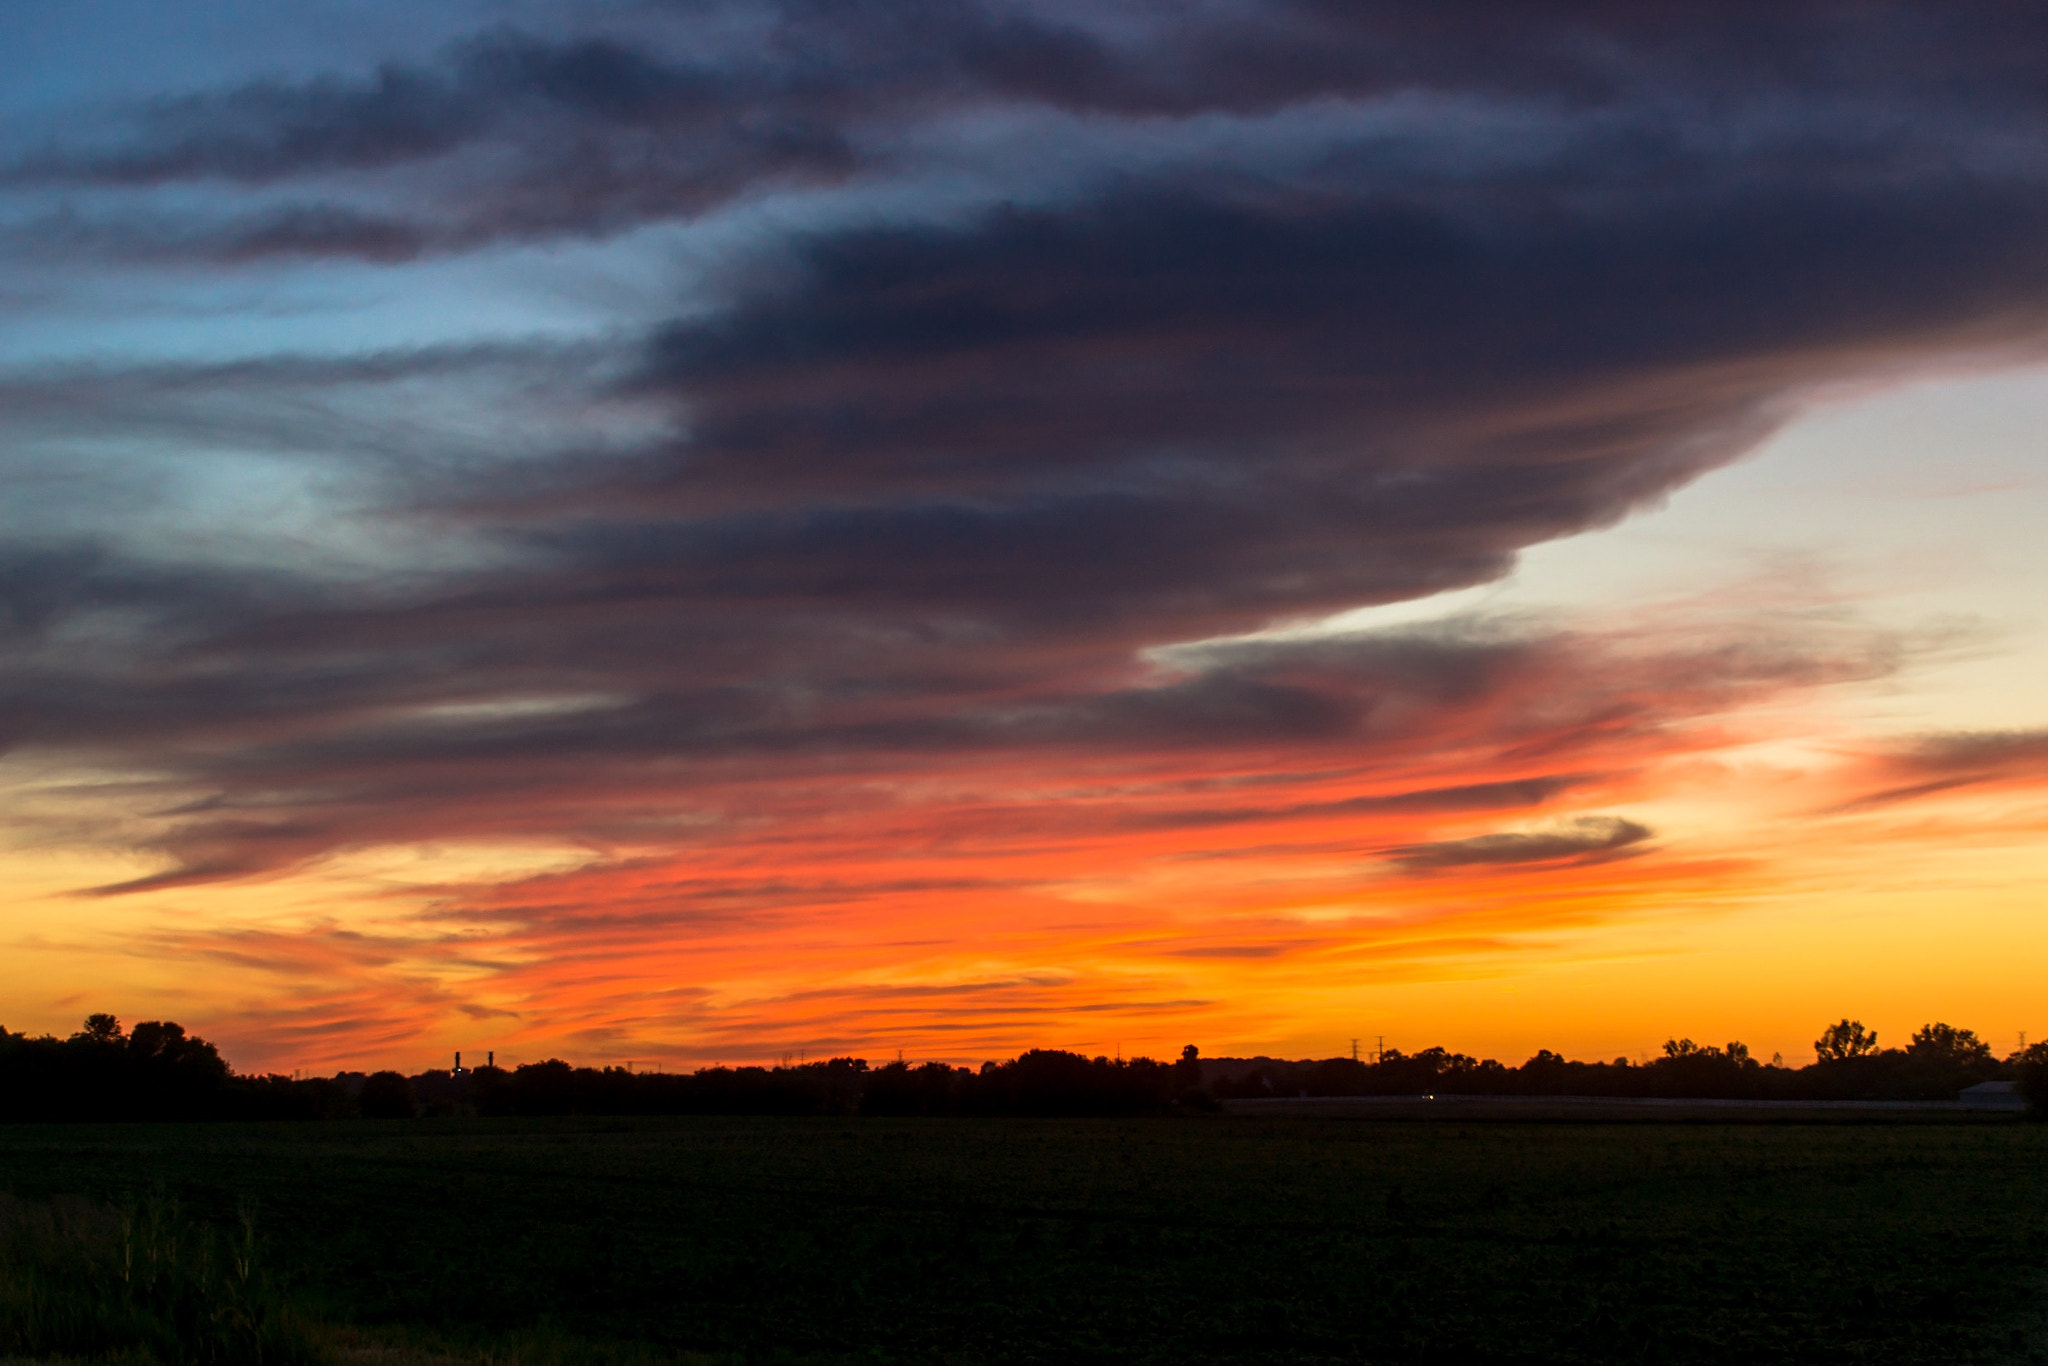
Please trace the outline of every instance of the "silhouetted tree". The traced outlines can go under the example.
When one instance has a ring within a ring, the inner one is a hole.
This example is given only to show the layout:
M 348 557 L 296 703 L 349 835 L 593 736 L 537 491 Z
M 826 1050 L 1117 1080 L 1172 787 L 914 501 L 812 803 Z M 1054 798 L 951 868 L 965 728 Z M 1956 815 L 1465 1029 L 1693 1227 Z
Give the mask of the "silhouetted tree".
M 1975 1068 L 1991 1063 L 1993 1055 L 1990 1046 L 1978 1038 L 1972 1030 L 1956 1028 L 1947 1024 L 1938 1022 L 1925 1025 L 1913 1035 L 1907 1051 L 1910 1056 L 1958 1068 Z
M 32 1038 L 0 1031 L 0 1118 L 40 1120 L 118 1120 L 204 1118 L 232 1113 L 228 1098 L 233 1073 L 212 1045 L 171 1022 L 150 1021 L 125 1035 L 114 1015 L 95 1013 L 70 1038 Z
M 1828 1026 L 1814 1043 L 1817 1059 L 1822 1062 L 1838 1062 L 1873 1054 L 1878 1051 L 1878 1038 L 1876 1032 L 1867 1030 L 1862 1023 L 1845 1017 L 1835 1024 Z
M 416 1112 L 415 1094 L 411 1081 L 401 1073 L 387 1070 L 370 1074 L 365 1080 L 357 1099 L 361 1114 L 368 1119 L 412 1119 Z
M 1999 1069 L 1990 1049 L 1973 1031 L 1938 1022 L 1927 1024 L 1915 1033 L 1898 1066 L 1899 1083 L 1905 1094 L 1920 1098 L 1951 1099 L 1961 1088 L 1997 1076 Z
M 1766 1081 L 1746 1045 L 1738 1041 L 1719 1046 L 1697 1044 L 1689 1038 L 1668 1039 L 1663 1047 L 1664 1056 L 1642 1069 L 1652 1094 L 1670 1097 L 1729 1098 L 1756 1098 L 1762 1093 Z
M 2029 1115 L 2036 1120 L 2048 1120 L 2048 1042 L 2038 1042 L 2015 1053 L 2007 1062 L 2014 1070 L 2018 1093 L 2027 1101 Z
M 123 1043 L 126 1037 L 117 1017 L 107 1013 L 95 1013 L 87 1016 L 81 1031 L 73 1036 L 74 1041 L 83 1041 L 97 1044 L 116 1045 Z
M 902 1116 L 959 1114 L 971 1108 L 977 1075 L 969 1069 L 953 1067 L 941 1062 L 929 1062 L 913 1067 L 899 1060 L 867 1073 L 860 1103 L 861 1114 Z

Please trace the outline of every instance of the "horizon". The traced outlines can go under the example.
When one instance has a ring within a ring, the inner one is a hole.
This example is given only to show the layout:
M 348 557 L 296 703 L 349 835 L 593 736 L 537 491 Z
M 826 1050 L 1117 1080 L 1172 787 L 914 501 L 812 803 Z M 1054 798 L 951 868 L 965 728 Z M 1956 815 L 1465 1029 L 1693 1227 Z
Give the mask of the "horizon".
M 1709 1042 L 1669 1033 L 1656 1050 L 1602 1057 L 1581 1057 L 1544 1048 L 1515 1063 L 1434 1043 L 1410 1050 L 1378 1040 L 1369 1048 L 1360 1040 L 1348 1040 L 1348 1051 L 1291 1057 L 1261 1053 L 1209 1054 L 1193 1043 L 1156 1057 L 1146 1053 L 1090 1053 L 1057 1045 L 1033 1044 L 1011 1056 L 968 1058 L 899 1051 L 877 1063 L 856 1054 L 821 1053 L 814 1057 L 802 1049 L 773 1058 L 686 1060 L 676 1067 L 660 1056 L 579 1062 L 556 1055 L 534 1056 L 508 1055 L 504 1063 L 496 1062 L 497 1049 L 455 1049 L 448 1067 L 427 1066 L 415 1074 L 402 1068 L 339 1068 L 334 1077 L 391 1069 L 414 1076 L 438 1072 L 512 1071 L 531 1065 L 564 1063 L 580 1069 L 686 1073 L 727 1068 L 758 1067 L 781 1070 L 849 1061 L 872 1067 L 941 1065 L 969 1070 L 1002 1065 L 1031 1052 L 1059 1052 L 1103 1062 L 1167 1065 L 1187 1059 L 1190 1047 L 1199 1064 L 1264 1062 L 1298 1064 L 1348 1061 L 1374 1067 L 1383 1061 L 1404 1062 L 1434 1053 L 1518 1069 L 1549 1057 L 1570 1065 L 1635 1067 L 1694 1053 L 1753 1061 L 1759 1066 L 1797 1070 L 1824 1062 L 1818 1050 L 1837 1029 L 1858 1031 L 1859 1056 L 1915 1052 L 1923 1036 L 1953 1035 L 1965 1048 L 1982 1048 L 1986 1060 L 2006 1068 L 2040 1055 L 2048 1040 L 2029 1045 L 2023 1032 L 2009 1053 L 1968 1027 L 1930 1020 L 1909 1034 L 1889 1037 L 1848 1016 L 1825 1027 L 1803 1056 L 1792 1056 L 1775 1049 L 1767 1056 L 1738 1039 Z M 89 1015 L 73 1033 L 10 1031 L 0 1021 L 0 1037 L 82 1040 L 101 1037 L 124 1044 L 129 1031 L 123 1019 L 110 1013 Z M 181 1021 L 150 1022 L 143 1027 L 166 1023 L 197 1042 L 213 1045 L 201 1029 L 186 1029 Z M 317 1080 L 320 1074 L 308 1068 L 272 1068 L 267 1074 Z M 233 1059 L 222 1052 L 221 1059 L 236 1076 L 264 1076 L 265 1071 L 236 1069 Z M 462 1057 L 484 1054 L 486 1062 L 463 1066 Z
M 1456 26 L 1415 0 L 1348 8 L 1285 0 L 1095 10 L 1061 0 L 958 0 L 845 14 L 769 1 L 212 1 L 198 8 L 93 0 L 7 19 L 0 100 L 0 1021 L 56 1035 L 107 998 L 186 1025 L 257 1072 L 467 1052 L 688 1066 L 798 1055 L 1008 1057 L 1029 1046 L 1169 1058 L 1191 1037 L 1233 1056 L 1308 1057 L 1384 1034 L 1485 1057 L 1653 1055 L 1667 1036 L 1739 1040 L 1792 1061 L 1849 1008 L 1894 1042 L 1929 1020 L 1963 1020 L 1995 1048 L 2048 1035 L 2037 966 L 2048 959 L 2048 191 L 2048 16 L 1997 4 L 1484 7 Z

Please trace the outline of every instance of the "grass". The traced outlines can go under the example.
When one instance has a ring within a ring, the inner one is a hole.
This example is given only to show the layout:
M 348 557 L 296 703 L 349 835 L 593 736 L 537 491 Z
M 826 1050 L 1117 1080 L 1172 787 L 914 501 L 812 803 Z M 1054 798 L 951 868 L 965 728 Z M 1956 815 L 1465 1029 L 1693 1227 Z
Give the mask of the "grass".
M 27 1200 L 83 1196 L 115 1209 L 160 1189 L 203 1225 L 227 1229 L 250 1207 L 281 1295 L 329 1328 L 325 1352 L 371 1365 L 448 1360 L 790 1362 L 1873 1362 L 2048 1361 L 2038 1323 L 2048 1245 L 2048 1125 L 1689 1125 L 1447 1124 L 1237 1118 L 1157 1121 L 767 1120 L 370 1122 L 322 1125 L 0 1128 L 0 1186 Z
M 174 1204 L 157 1197 L 116 1207 L 72 1198 L 32 1204 L 0 1195 L 0 1352 L 28 1357 L 156 1362 L 169 1366 L 288 1366 L 315 1360 L 314 1341 L 257 1265 L 253 1224 L 245 1212 L 231 1237 L 183 1219 Z

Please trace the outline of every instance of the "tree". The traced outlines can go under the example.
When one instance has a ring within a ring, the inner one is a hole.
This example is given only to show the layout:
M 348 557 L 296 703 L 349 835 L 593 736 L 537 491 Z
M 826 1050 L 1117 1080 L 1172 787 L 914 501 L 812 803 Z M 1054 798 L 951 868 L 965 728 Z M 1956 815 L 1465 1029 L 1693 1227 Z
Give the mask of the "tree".
M 156 1067 L 171 1069 L 195 1081 L 224 1082 L 232 1073 L 213 1044 L 195 1035 L 188 1035 L 180 1023 L 165 1021 L 145 1021 L 136 1025 L 127 1038 L 126 1049 L 130 1056 Z
M 184 1049 L 186 1034 L 182 1026 L 174 1022 L 146 1021 L 137 1025 L 129 1037 L 128 1048 L 131 1053 L 144 1058 L 176 1058 Z
M 117 1045 L 125 1042 L 126 1036 L 117 1017 L 107 1013 L 94 1013 L 87 1016 L 81 1031 L 73 1036 L 74 1040 L 98 1044 Z
M 1925 1025 L 1913 1035 L 1907 1053 L 1916 1058 L 1949 1066 L 1969 1068 L 1991 1063 L 1993 1057 L 1991 1048 L 1971 1031 L 1936 1022 Z
M 2012 1055 L 2008 1062 L 2015 1068 L 2018 1092 L 2027 1102 L 2029 1115 L 2036 1120 L 2048 1120 L 2048 1042 L 2038 1042 Z
M 1826 1027 L 1814 1045 L 1818 1060 L 1823 1063 L 1840 1062 L 1873 1054 L 1878 1051 L 1878 1037 L 1875 1031 L 1866 1030 L 1863 1023 L 1844 1018 L 1835 1024 Z
M 358 1104 L 363 1117 L 373 1119 L 409 1119 L 415 1116 L 416 1106 L 412 1083 L 402 1074 L 395 1071 L 379 1071 L 366 1078 L 358 1098 Z

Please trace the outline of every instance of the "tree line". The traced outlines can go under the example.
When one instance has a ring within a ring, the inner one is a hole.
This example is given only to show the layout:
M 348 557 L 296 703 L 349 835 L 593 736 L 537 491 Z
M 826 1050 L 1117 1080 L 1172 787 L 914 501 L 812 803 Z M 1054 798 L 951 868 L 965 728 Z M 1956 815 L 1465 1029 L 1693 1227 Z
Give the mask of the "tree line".
M 1370 1063 L 1349 1058 L 1256 1065 L 1210 1086 L 1219 1099 L 1284 1095 L 1345 1096 L 1433 1094 L 1813 1101 L 1858 1100 L 1952 1100 L 1964 1088 L 1986 1081 L 2013 1080 L 2034 1095 L 2048 1062 L 2048 1045 L 2037 1043 L 2002 1060 L 1972 1031 L 1937 1022 L 1921 1027 L 1903 1048 L 1881 1048 L 1876 1034 L 1858 1021 L 1844 1019 L 1826 1028 L 1815 1042 L 1816 1062 L 1800 1068 L 1759 1061 L 1742 1042 L 1703 1046 L 1686 1037 L 1667 1040 L 1660 1056 L 1645 1062 L 1570 1060 L 1544 1049 L 1516 1068 L 1435 1047 L 1412 1055 L 1389 1049 Z
M 1308 1061 L 1203 1059 L 1192 1044 L 1173 1062 L 1088 1056 L 1040 1048 L 977 1068 L 897 1061 L 877 1067 L 852 1056 L 783 1066 L 710 1067 L 683 1074 L 574 1066 L 557 1058 L 507 1069 L 352 1072 L 310 1079 L 235 1072 L 212 1044 L 171 1022 L 150 1021 L 125 1030 L 111 1014 L 94 1014 L 69 1038 L 0 1032 L 0 1120 L 376 1119 L 442 1115 L 1122 1115 L 1203 1112 L 1231 1099 L 1442 1094 L 1793 1100 L 1946 1100 L 1979 1081 L 2013 1079 L 2037 1115 L 2048 1114 L 2048 1044 L 2037 1044 L 2001 1059 L 1971 1031 L 1931 1022 L 1901 1048 L 1880 1047 L 1876 1034 L 1852 1019 L 1830 1025 L 1815 1042 L 1816 1062 L 1797 1068 L 1761 1062 L 1739 1041 L 1713 1046 L 1675 1038 L 1651 1061 L 1576 1061 L 1544 1049 L 1517 1067 L 1438 1048 Z

